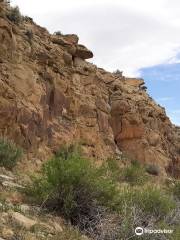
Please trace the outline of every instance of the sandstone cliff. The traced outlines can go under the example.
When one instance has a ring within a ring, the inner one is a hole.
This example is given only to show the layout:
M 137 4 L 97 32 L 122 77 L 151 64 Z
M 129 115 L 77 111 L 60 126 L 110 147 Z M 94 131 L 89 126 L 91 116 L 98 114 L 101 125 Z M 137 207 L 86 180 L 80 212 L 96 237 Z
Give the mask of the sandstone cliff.
M 86 154 L 99 160 L 118 154 L 123 153 L 144 163 L 158 165 L 161 169 L 163 174 L 167 172 L 176 176 L 180 176 L 180 149 L 178 132 L 176 127 L 172 125 L 163 108 L 150 98 L 145 89 L 143 80 L 126 78 L 120 74 L 114 74 L 106 71 L 85 60 L 93 57 L 93 53 L 84 46 L 79 44 L 79 38 L 75 35 L 52 35 L 45 29 L 37 25 L 29 18 L 23 18 L 21 22 L 17 24 L 7 18 L 10 8 L 0 0 L 0 126 L 0 134 L 14 140 L 18 144 L 23 147 L 31 158 L 43 160 L 53 153 L 63 144 L 80 141 Z

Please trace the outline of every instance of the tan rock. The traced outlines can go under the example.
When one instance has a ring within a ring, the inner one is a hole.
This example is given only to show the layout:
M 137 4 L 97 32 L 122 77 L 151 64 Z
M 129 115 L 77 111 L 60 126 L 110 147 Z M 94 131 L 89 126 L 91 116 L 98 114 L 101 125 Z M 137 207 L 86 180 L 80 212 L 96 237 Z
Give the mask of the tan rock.
M 139 139 L 143 137 L 144 131 L 143 126 L 137 124 L 131 123 L 130 119 L 122 118 L 122 120 L 121 125 L 122 123 L 121 132 L 117 135 L 117 139 L 118 141 L 130 139 Z
M 15 224 L 16 224 L 21 227 L 27 229 L 25 230 L 30 230 L 31 228 L 37 224 L 37 222 L 36 221 L 26 217 L 23 215 L 17 212 L 13 212 L 12 214 L 11 212 L 11 218 L 14 223 Z
M 78 45 L 76 51 L 75 56 L 76 56 L 83 59 L 88 59 L 93 57 L 93 53 L 89 50 L 83 45 Z
M 144 80 L 142 79 L 130 78 L 126 78 L 126 83 L 131 86 L 136 87 L 140 87 L 140 86 L 145 84 Z
M 62 232 L 63 230 L 63 228 L 59 225 L 61 224 L 59 224 L 55 222 L 54 221 L 53 225 L 56 232 Z
M 117 101 L 113 101 L 112 105 L 111 106 L 111 113 L 113 116 L 118 115 L 122 115 L 130 111 L 131 110 L 131 106 L 129 105 L 127 101 L 123 100 L 119 100 Z
M 15 37 L 12 31 L 12 26 L 6 21 L 2 18 L 0 18 L 0 39 L 1 45 L 0 52 L 0 56 L 3 55 L 3 58 L 6 59 L 6 58 L 11 59 L 16 48 L 16 42 Z
M 72 60 L 72 55 L 68 54 L 70 53 L 64 52 L 63 57 L 64 60 L 66 64 L 71 66 L 73 61 Z
M 106 133 L 109 132 L 109 118 L 108 114 L 107 114 L 103 112 L 98 110 L 97 112 L 98 114 L 98 119 L 99 131 L 102 132 Z
M 65 38 L 66 37 L 60 36 L 54 36 L 54 34 L 51 38 L 52 43 L 56 44 L 63 47 L 67 50 L 67 52 L 71 54 L 71 55 L 75 55 L 76 51 L 76 46 Z
M 79 40 L 79 37 L 75 34 L 66 34 L 68 35 L 63 35 L 63 36 L 66 41 L 72 43 L 70 44 L 74 44 L 77 45 Z
M 62 37 L 64 36 L 54 36 L 54 34 L 51 38 L 51 41 L 55 44 L 57 44 L 65 47 L 73 45 Z
M 149 144 L 152 146 L 157 146 L 160 141 L 160 137 L 159 134 L 155 133 L 156 132 L 151 132 L 148 137 Z
M 75 67 L 83 69 L 85 71 L 94 72 L 96 70 L 96 66 L 90 63 L 85 61 L 81 58 L 77 57 L 74 57 L 74 65 Z
M 14 235 L 14 233 L 11 229 L 7 228 L 3 228 L 2 231 L 2 237 L 6 239 L 12 239 L 12 238 Z

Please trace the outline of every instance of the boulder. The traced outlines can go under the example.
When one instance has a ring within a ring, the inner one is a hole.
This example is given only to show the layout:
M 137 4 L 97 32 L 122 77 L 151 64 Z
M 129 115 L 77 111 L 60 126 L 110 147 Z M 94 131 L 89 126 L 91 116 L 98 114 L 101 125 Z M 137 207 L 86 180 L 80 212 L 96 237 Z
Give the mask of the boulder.
M 126 83 L 131 86 L 135 87 L 139 87 L 143 85 L 145 84 L 143 83 L 145 83 L 143 79 L 130 78 L 126 78 Z
M 71 43 L 70 43 L 63 38 L 64 37 L 58 36 L 54 36 L 54 34 L 51 38 L 52 43 L 63 46 L 65 47 L 70 46 L 73 44 Z
M 38 223 L 36 221 L 26 217 L 23 215 L 17 212 L 13 212 L 11 215 L 11 218 L 14 223 L 14 224 L 18 225 L 18 226 L 23 228 L 27 230 L 29 230 Z
M 68 42 L 72 44 L 73 44 L 77 45 L 79 40 L 79 37 L 75 34 L 65 34 L 67 35 L 63 35 L 63 38 Z
M 83 59 L 88 59 L 93 58 L 93 54 L 92 51 L 88 50 L 84 45 L 77 45 L 75 56 Z
M 54 34 L 51 38 L 52 43 L 59 45 L 65 48 L 69 54 L 74 55 L 75 55 L 76 51 L 76 48 L 74 44 L 66 40 L 64 37 L 60 36 L 54 36 Z

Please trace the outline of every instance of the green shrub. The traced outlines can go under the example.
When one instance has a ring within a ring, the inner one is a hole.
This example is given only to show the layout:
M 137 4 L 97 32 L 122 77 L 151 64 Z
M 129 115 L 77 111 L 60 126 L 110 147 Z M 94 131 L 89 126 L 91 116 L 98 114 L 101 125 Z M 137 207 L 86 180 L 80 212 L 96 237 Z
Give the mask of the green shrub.
M 61 151 L 57 153 L 55 157 L 43 165 L 42 176 L 34 178 L 33 184 L 29 189 L 31 194 L 33 194 L 38 201 L 44 204 L 48 209 L 53 210 L 59 212 L 72 221 L 77 221 L 77 218 L 81 218 L 82 215 L 89 215 L 96 209 L 100 206 L 113 207 L 113 201 L 117 191 L 115 183 L 111 179 L 106 177 L 103 172 L 100 168 L 96 168 L 89 160 L 85 158 L 80 154 L 79 150 L 72 147 L 62 149 Z
M 175 181 L 175 182 L 172 188 L 172 191 L 175 197 L 179 200 L 180 200 L 180 180 L 179 180 Z
M 54 31 L 54 35 L 58 36 L 62 36 L 64 34 L 60 31 L 56 31 L 55 33 Z
M 127 182 L 131 185 L 143 185 L 146 181 L 147 183 L 148 177 L 146 174 L 144 167 L 141 166 L 137 161 L 133 161 L 131 165 L 127 167 L 122 170 L 122 180 Z
M 28 16 L 23 16 L 22 19 L 26 22 L 34 23 L 33 22 L 33 18 L 32 18 Z
M 178 226 L 173 227 L 173 231 L 172 235 L 168 236 L 171 237 L 168 239 L 173 240 L 179 240 L 180 238 L 180 224 L 176 225 Z
M 70 220 L 72 224 L 77 226 L 84 234 L 89 236 L 93 239 L 104 240 L 121 239 L 130 238 L 134 233 L 135 226 L 146 226 L 153 223 L 155 227 L 159 221 L 165 221 L 167 215 L 169 220 L 174 219 L 172 212 L 175 211 L 176 203 L 165 191 L 148 185 L 143 186 L 145 171 L 137 162 L 132 162 L 131 166 L 125 169 L 124 173 L 130 185 L 121 185 L 119 176 L 121 176 L 123 169 L 120 168 L 117 161 L 110 159 L 100 167 L 96 167 L 91 161 L 82 156 L 78 148 L 71 145 L 70 147 L 61 149 L 51 160 L 44 164 L 41 174 L 33 179 L 33 182 L 27 190 L 34 198 L 38 202 L 49 210 L 63 215 L 66 219 Z M 127 174 L 129 168 L 132 169 L 132 174 Z M 139 178 L 139 174 L 144 177 L 137 180 L 136 177 Z M 135 186 L 140 182 L 141 186 Z
M 117 70 L 112 73 L 118 76 L 122 77 L 123 72 L 118 69 Z
M 124 208 L 123 206 L 128 206 L 126 207 L 130 209 L 133 207 L 132 206 L 140 208 L 143 212 L 152 216 L 155 216 L 159 218 L 163 218 L 165 216 L 172 210 L 176 207 L 176 204 L 172 197 L 163 191 L 155 187 L 151 187 L 147 186 L 148 187 L 140 188 L 134 188 L 130 187 L 121 192 L 119 199 L 119 205 L 121 209 L 120 208 L 121 212 Z
M 149 188 L 146 188 L 138 194 L 136 194 L 135 203 L 137 202 L 141 208 L 142 209 L 146 212 L 150 214 L 155 216 L 162 217 L 166 216 L 171 210 L 175 208 L 175 203 L 171 197 L 164 192 L 159 189 L 151 187 L 147 187 Z
M 115 208 L 118 213 L 120 217 L 117 219 L 118 223 L 118 237 L 114 239 L 129 239 L 133 236 L 135 228 L 139 226 L 144 227 L 150 226 L 155 229 L 157 228 L 157 225 L 160 221 L 167 224 L 171 230 L 172 226 L 168 225 L 168 220 L 172 225 L 175 218 L 173 214 L 178 209 L 173 199 L 165 192 L 155 187 L 151 187 L 147 186 L 142 188 L 129 186 L 124 186 L 120 191 L 117 200 Z M 154 235 L 154 239 L 161 239 L 159 235 Z M 152 239 L 147 236 L 146 235 L 141 239 Z M 132 239 L 140 239 L 135 237 Z
M 12 7 L 8 13 L 7 14 L 7 18 L 12 22 L 18 25 L 22 20 L 22 16 L 20 12 L 18 7 Z
M 102 165 L 100 169 L 103 173 L 103 174 L 117 182 L 120 181 L 120 177 L 122 172 L 122 170 L 119 165 L 117 160 L 112 158 L 110 158 L 106 160 Z
M 16 165 L 18 160 L 21 158 L 22 154 L 22 150 L 19 148 L 13 143 L 4 139 L 0 139 L 0 166 L 3 167 L 4 167 L 10 170 Z

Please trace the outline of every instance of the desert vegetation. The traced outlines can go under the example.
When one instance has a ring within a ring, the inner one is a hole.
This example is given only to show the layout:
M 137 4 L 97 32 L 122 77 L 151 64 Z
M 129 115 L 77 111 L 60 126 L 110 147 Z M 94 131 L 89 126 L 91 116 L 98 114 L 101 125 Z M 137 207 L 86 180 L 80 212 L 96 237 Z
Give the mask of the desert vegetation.
M 58 36 L 62 36 L 64 34 L 59 30 L 55 32 L 54 31 L 54 35 Z
M 93 162 L 82 155 L 79 147 L 71 146 L 66 148 L 61 149 L 53 158 L 43 165 L 40 175 L 33 177 L 32 183 L 28 186 L 26 191 L 41 208 L 59 215 L 62 215 L 82 232 L 93 239 L 104 240 L 109 240 L 126 239 L 132 237 L 135 239 L 134 232 L 135 227 L 139 226 L 153 228 L 157 228 L 157 226 L 164 226 L 168 229 L 173 229 L 174 231 L 172 239 L 177 239 L 180 216 L 178 194 L 179 185 L 174 186 L 173 190 L 169 191 L 166 186 L 157 186 L 153 184 L 144 167 L 135 162 L 124 168 L 120 167 L 118 161 L 111 159 L 108 160 L 98 168 Z M 154 239 L 170 239 L 163 235 L 157 234 Z M 149 239 L 147 234 L 143 239 Z
M 12 22 L 18 25 L 19 23 L 20 25 L 20 21 L 21 22 L 23 18 L 18 7 L 17 6 L 15 7 L 10 7 L 10 9 L 8 13 L 7 14 L 7 18 Z
M 13 143 L 13 142 L 3 138 L 1 138 L 0 141 L 0 167 L 5 167 L 5 168 L 10 170 L 14 167 L 16 166 L 18 160 L 21 158 L 22 154 L 22 150 Z

